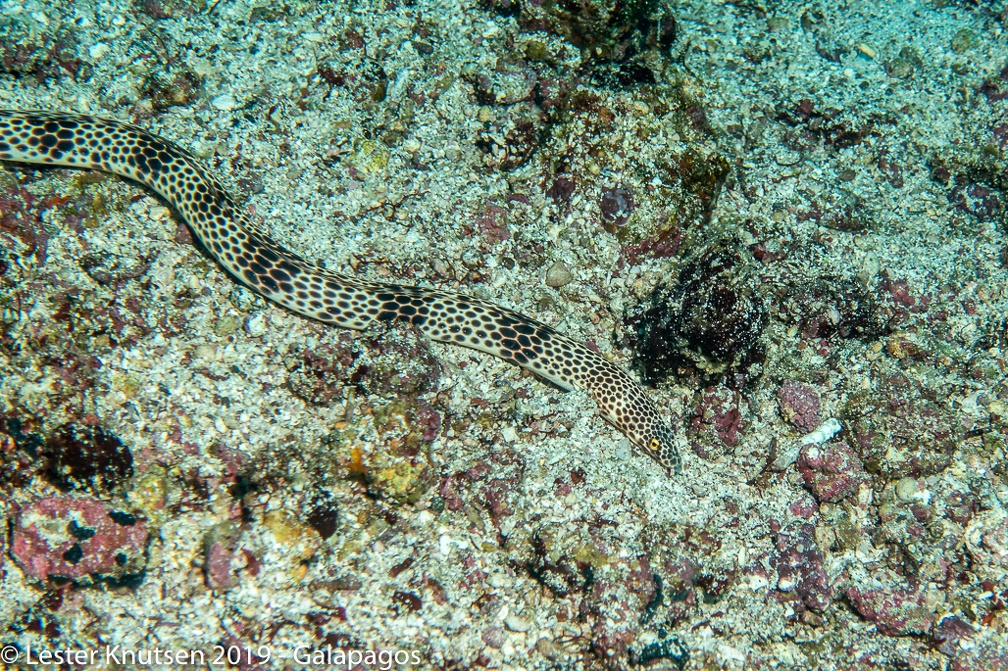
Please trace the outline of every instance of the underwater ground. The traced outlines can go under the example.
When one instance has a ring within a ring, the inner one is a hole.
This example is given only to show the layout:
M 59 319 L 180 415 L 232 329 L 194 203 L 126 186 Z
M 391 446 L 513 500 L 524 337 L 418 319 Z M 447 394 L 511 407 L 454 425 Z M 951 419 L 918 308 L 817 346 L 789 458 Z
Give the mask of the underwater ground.
M 521 669 L 1008 669 L 1008 222 L 1008 6 L 993 0 L 813 3 L 631 0 L 331 3 L 224 0 L 87 0 L 56 2 L 0 0 L 0 107 L 88 112 L 137 124 L 189 148 L 280 243 L 327 267 L 366 278 L 428 285 L 474 294 L 552 325 L 641 376 L 677 431 L 685 469 L 671 476 L 600 418 L 587 395 L 562 392 L 493 357 L 428 342 L 409 326 L 346 332 L 301 319 L 242 289 L 210 259 L 167 205 L 136 185 L 97 172 L 0 167 L 0 612 L 0 660 L 17 669 L 58 650 L 98 655 L 63 667 Z

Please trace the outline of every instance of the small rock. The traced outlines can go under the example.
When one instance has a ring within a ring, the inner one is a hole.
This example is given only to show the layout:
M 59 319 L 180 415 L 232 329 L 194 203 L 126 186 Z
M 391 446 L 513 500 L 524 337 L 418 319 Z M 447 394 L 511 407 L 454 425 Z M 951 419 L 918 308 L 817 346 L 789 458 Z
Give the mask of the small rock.
M 146 563 L 145 548 L 149 537 L 146 524 L 127 513 L 114 510 L 99 500 L 66 495 L 43 498 L 28 505 L 17 515 L 11 539 L 11 555 L 27 575 L 41 581 L 51 578 L 69 579 L 80 585 L 87 585 L 102 579 L 119 579 L 139 574 Z
M 205 343 L 203 344 L 197 345 L 193 353 L 193 358 L 199 360 L 207 361 L 212 361 L 215 359 L 217 350 L 217 345 L 213 343 Z
M 530 624 L 527 620 L 517 615 L 512 613 L 505 618 L 505 625 L 508 630 L 515 632 L 525 632 L 529 630 Z
M 565 264 L 561 261 L 557 261 L 549 267 L 546 273 L 545 282 L 550 288 L 559 288 L 569 283 L 573 280 L 573 276 Z
M 236 585 L 235 578 L 232 572 L 232 562 L 237 551 L 241 531 L 239 526 L 233 522 L 227 521 L 216 525 L 209 530 L 204 539 L 204 574 L 206 583 L 209 588 L 216 590 L 226 590 Z
M 253 337 L 262 337 L 268 330 L 268 323 L 265 314 L 262 312 L 258 312 L 246 318 L 245 329 L 248 334 Z
M 833 599 L 833 590 L 825 567 L 824 556 L 815 543 L 815 526 L 808 522 L 796 521 L 780 531 L 776 539 L 776 554 L 771 558 L 770 565 L 777 570 L 779 576 L 778 589 L 782 592 L 794 593 L 806 608 L 816 611 L 823 611 Z
M 813 431 L 820 423 L 820 417 L 821 403 L 819 395 L 812 387 L 793 380 L 786 380 L 779 389 L 777 394 L 780 411 L 783 417 L 794 426 L 805 433 Z
M 899 480 L 896 485 L 895 492 L 897 500 L 904 503 L 910 503 L 916 500 L 918 497 L 920 489 L 918 482 L 915 478 L 906 477 Z
M 230 111 L 235 109 L 238 107 L 238 103 L 232 95 L 228 94 L 224 94 L 216 97 L 211 100 L 211 105 L 215 108 L 222 111 Z
M 806 485 L 818 501 L 836 502 L 856 492 L 862 482 L 866 481 L 867 475 L 859 458 L 846 442 L 839 442 L 822 445 L 806 445 L 802 447 L 798 459 L 797 468 L 803 478 Z
M 932 637 L 940 652 L 951 657 L 955 655 L 960 643 L 964 639 L 972 637 L 976 632 L 970 624 L 958 616 L 949 616 L 942 619 L 933 632 Z
M 96 62 L 102 58 L 110 49 L 108 45 L 102 42 L 97 42 L 88 48 L 88 53 L 92 61 Z
M 493 648 L 498 649 L 502 647 L 506 641 L 505 633 L 498 627 L 490 626 L 482 633 L 482 640 L 489 646 Z
M 867 620 L 874 622 L 879 632 L 888 636 L 927 635 L 932 627 L 932 618 L 925 604 L 926 600 L 924 592 L 909 587 L 892 591 L 881 589 L 862 589 L 853 586 L 848 588 L 846 594 L 848 599 L 860 615 Z
M 215 321 L 214 330 L 216 335 L 223 338 L 235 333 L 241 324 L 241 320 L 235 315 L 226 315 Z

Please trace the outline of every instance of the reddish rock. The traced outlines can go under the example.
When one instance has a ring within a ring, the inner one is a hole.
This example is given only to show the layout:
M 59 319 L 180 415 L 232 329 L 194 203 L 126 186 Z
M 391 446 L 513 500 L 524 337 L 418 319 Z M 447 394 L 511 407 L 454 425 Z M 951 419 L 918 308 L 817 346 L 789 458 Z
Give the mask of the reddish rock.
M 602 218 L 608 230 L 612 232 L 616 229 L 625 225 L 636 208 L 636 204 L 630 191 L 622 187 L 603 188 L 599 205 Z
M 950 616 L 942 619 L 935 628 L 932 637 L 940 652 L 951 657 L 955 655 L 961 641 L 971 637 L 976 633 L 971 625 L 958 616 Z
M 209 530 L 204 539 L 204 575 L 207 586 L 212 589 L 222 591 L 232 588 L 237 584 L 232 567 L 238 548 L 241 531 L 239 525 L 231 521 L 226 521 L 217 524 Z
M 856 492 L 862 482 L 866 481 L 867 475 L 859 458 L 845 441 L 823 445 L 805 445 L 801 449 L 797 463 L 797 468 L 804 480 L 806 486 L 819 502 L 836 502 Z
M 960 650 L 948 667 L 948 671 L 1008 671 L 1008 650 L 996 640 L 979 643 L 967 649 Z
M 820 415 L 821 403 L 819 395 L 812 387 L 796 381 L 787 380 L 780 387 L 777 394 L 780 412 L 784 418 L 803 433 L 809 433 L 819 426 L 821 419 Z
M 905 588 L 891 591 L 883 589 L 874 589 L 862 590 L 857 587 L 848 588 L 846 594 L 850 602 L 863 618 L 875 623 L 878 631 L 883 634 L 891 636 L 920 635 L 930 634 L 933 624 L 932 617 L 925 605 L 925 596 L 922 589 L 910 586 Z
M 557 177 L 553 184 L 546 192 L 547 196 L 560 203 L 567 203 L 571 198 L 576 188 L 575 182 L 567 176 L 562 175 Z
M 590 611 L 595 616 L 591 632 L 591 646 L 593 651 L 600 659 L 608 661 L 611 668 L 622 668 L 618 664 L 626 660 L 629 647 L 637 637 L 639 626 L 639 611 L 644 606 L 632 597 L 628 601 L 620 598 L 622 594 L 618 584 L 605 581 L 601 581 L 593 585 L 588 601 Z
M 1001 568 L 1008 568 L 1008 517 L 999 520 L 1001 521 L 983 532 L 981 536 L 984 548 L 988 551 L 989 561 L 996 566 L 1000 565 Z
M 771 566 L 778 571 L 778 591 L 795 594 L 805 608 L 817 611 L 823 611 L 833 599 L 833 593 L 824 564 L 824 559 L 815 542 L 815 526 L 810 522 L 797 521 L 791 523 L 777 534 L 776 541 L 777 552 L 771 559 Z
M 698 432 L 711 429 L 725 447 L 733 447 L 739 443 L 740 434 L 745 427 L 739 405 L 739 394 L 724 388 L 707 387 L 704 391 L 703 399 L 694 409 L 695 416 L 692 420 L 693 429 Z M 704 453 L 698 455 L 704 458 L 711 458 L 718 455 L 712 454 L 707 454 L 706 450 L 700 449 Z M 695 451 L 701 446 L 694 446 Z
M 204 568 L 207 586 L 212 589 L 223 590 L 233 586 L 233 579 L 231 573 L 231 562 L 232 556 L 221 542 L 214 542 L 207 548 Z
M 995 219 L 1001 212 L 1003 208 L 996 192 L 980 184 L 971 183 L 967 185 L 958 185 L 948 195 L 949 202 L 957 208 L 974 216 L 980 221 L 990 221 Z
M 799 500 L 795 501 L 790 504 L 788 509 L 790 513 L 796 517 L 808 520 L 815 516 L 819 511 L 819 504 L 811 497 L 804 496 Z M 772 520 L 771 524 L 777 524 L 776 528 L 770 529 L 776 533 L 780 529 L 780 524 Z
M 476 218 L 476 223 L 482 236 L 491 247 L 509 239 L 511 235 L 506 222 L 506 211 L 490 202 Z
M 146 562 L 145 547 L 149 536 L 145 523 L 126 513 L 117 511 L 95 499 L 67 495 L 43 498 L 23 508 L 16 518 L 12 535 L 11 555 L 27 575 L 42 581 L 52 578 L 65 578 L 84 585 L 103 579 L 119 579 L 140 573 Z
M 507 500 L 508 494 L 511 489 L 508 482 L 499 478 L 493 478 L 483 490 L 483 497 L 486 505 L 489 509 L 492 517 L 495 522 L 499 522 L 501 518 L 514 514 L 514 510 L 507 504 Z

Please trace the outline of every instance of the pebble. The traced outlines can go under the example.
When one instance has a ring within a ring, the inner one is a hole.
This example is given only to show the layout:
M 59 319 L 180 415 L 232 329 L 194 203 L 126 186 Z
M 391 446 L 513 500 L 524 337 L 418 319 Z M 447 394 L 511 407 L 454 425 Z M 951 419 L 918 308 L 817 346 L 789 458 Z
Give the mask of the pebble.
M 216 359 L 217 345 L 212 343 L 205 343 L 197 346 L 194 352 L 194 358 L 208 361 Z
M 919 486 L 917 480 L 913 478 L 907 477 L 898 481 L 896 485 L 895 491 L 897 499 L 904 503 L 908 503 L 912 502 L 918 498 Z
M 201 142 L 203 141 L 194 143 L 193 150 L 194 154 L 199 158 L 203 159 L 207 159 L 213 156 L 217 148 L 216 142 Z
M 487 580 L 488 584 L 492 587 L 497 589 L 502 588 L 508 585 L 508 581 L 504 575 L 500 573 L 494 573 L 489 576 Z
M 268 330 L 268 324 L 264 313 L 259 312 L 252 315 L 246 320 L 245 327 L 248 334 L 254 337 L 259 337 L 265 334 Z
M 230 111 L 235 109 L 238 107 L 238 103 L 232 95 L 228 94 L 223 94 L 216 97 L 211 100 L 211 105 L 215 108 L 222 111 Z
M 523 633 L 528 631 L 530 627 L 530 623 L 523 618 L 515 614 L 510 614 L 505 618 L 504 622 L 507 629 L 513 632 Z
M 236 332 L 241 324 L 241 319 L 235 315 L 226 315 L 217 320 L 214 327 L 215 334 L 219 337 L 226 337 Z
M 482 640 L 489 646 L 496 649 L 500 649 L 506 641 L 504 633 L 500 628 L 491 626 L 487 628 L 482 635 Z
M 97 42 L 88 48 L 89 57 L 96 62 L 102 58 L 111 49 L 108 45 L 102 42 Z
M 785 149 L 781 149 L 775 153 L 774 158 L 777 164 L 783 166 L 787 167 L 796 165 L 802 161 L 802 154 L 799 152 Z
M 555 660 L 562 657 L 562 651 L 554 644 L 552 640 L 547 637 L 543 637 L 536 642 L 535 649 L 548 659 Z
M 563 262 L 557 261 L 546 270 L 545 283 L 552 288 L 558 288 L 570 283 L 573 279 L 573 275 Z

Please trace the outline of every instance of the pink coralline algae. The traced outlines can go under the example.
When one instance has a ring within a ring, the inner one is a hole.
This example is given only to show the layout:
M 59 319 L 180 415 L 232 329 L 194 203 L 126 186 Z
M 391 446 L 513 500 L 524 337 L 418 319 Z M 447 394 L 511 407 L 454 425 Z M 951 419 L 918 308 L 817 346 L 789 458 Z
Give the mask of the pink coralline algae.
M 843 441 L 824 445 L 806 445 L 802 447 L 797 463 L 797 469 L 802 476 L 805 484 L 819 502 L 836 502 L 856 492 L 862 482 L 866 481 L 867 475 L 860 460 L 847 443 Z
M 700 431 L 712 426 L 715 434 L 725 446 L 732 447 L 738 443 L 744 425 L 739 407 L 739 399 L 737 394 L 725 389 L 717 389 L 709 386 L 704 392 L 703 400 L 694 410 L 696 416 L 692 421 L 694 430 Z
M 778 573 L 778 591 L 786 593 L 792 593 L 800 599 L 801 605 L 810 610 L 823 611 L 833 599 L 833 591 L 825 568 L 823 555 L 815 543 L 815 526 L 810 522 L 794 521 L 776 535 L 776 553 L 771 559 L 771 565 Z
M 629 649 L 638 636 L 642 611 L 654 598 L 656 587 L 647 557 L 641 554 L 636 561 L 624 559 L 610 566 L 611 573 L 616 580 L 600 580 L 593 585 L 584 602 L 583 609 L 593 617 L 591 648 L 607 668 L 624 668 Z
M 803 433 L 812 432 L 821 422 L 820 416 L 821 404 L 819 394 L 810 386 L 791 380 L 787 380 L 780 387 L 777 394 L 780 411 L 784 418 Z
M 15 181 L 6 179 L 0 182 L 0 232 L 10 234 L 21 240 L 35 256 L 38 264 L 45 263 L 49 235 L 41 221 L 42 207 L 37 198 Z
M 481 234 L 490 247 L 496 245 L 509 239 L 511 234 L 506 222 L 506 211 L 494 204 L 488 204 L 484 209 L 476 218 L 476 223 Z
M 118 579 L 137 574 L 142 570 L 146 561 L 145 548 L 148 538 L 146 524 L 128 513 L 116 511 L 99 500 L 68 495 L 43 498 L 23 508 L 17 517 L 12 535 L 11 555 L 26 574 L 42 582 L 50 578 L 65 578 L 84 585 L 103 578 Z
M 881 589 L 862 589 L 852 586 L 847 589 L 846 594 L 848 599 L 860 615 L 865 619 L 875 623 L 877 629 L 880 633 L 890 636 L 925 635 L 929 633 L 933 625 L 932 617 L 925 605 L 925 596 L 923 590 L 912 586 L 892 591 Z

